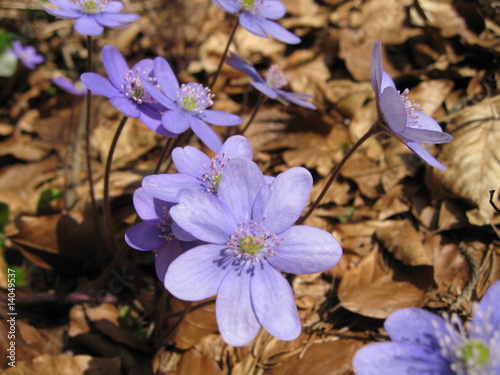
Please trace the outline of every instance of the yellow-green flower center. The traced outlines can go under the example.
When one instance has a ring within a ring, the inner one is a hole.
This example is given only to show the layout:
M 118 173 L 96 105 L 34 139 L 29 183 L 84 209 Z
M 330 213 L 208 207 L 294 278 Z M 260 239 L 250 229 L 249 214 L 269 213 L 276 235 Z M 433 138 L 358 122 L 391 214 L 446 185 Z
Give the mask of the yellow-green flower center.
M 241 4 L 240 5 L 241 9 L 246 10 L 253 8 L 255 0 L 241 0 Z
M 482 368 L 487 365 L 490 358 L 490 351 L 487 345 L 483 341 L 476 339 L 469 339 L 461 348 L 461 358 L 462 362 L 466 365 L 472 365 L 476 368 Z
M 240 247 L 243 252 L 253 255 L 257 254 L 260 250 L 264 248 L 265 244 L 265 239 L 261 238 L 256 238 L 252 236 L 246 236 L 241 238 L 240 239 Z

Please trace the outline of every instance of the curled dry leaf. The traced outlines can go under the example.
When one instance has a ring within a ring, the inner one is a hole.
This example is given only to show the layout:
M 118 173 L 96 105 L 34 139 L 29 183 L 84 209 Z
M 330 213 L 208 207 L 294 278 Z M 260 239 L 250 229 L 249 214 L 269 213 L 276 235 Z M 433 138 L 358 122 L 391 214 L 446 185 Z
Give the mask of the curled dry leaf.
M 452 120 L 447 129 L 454 136 L 454 140 L 447 144 L 443 145 L 439 160 L 449 169 L 446 171 L 432 170 L 435 181 L 450 193 L 464 199 L 477 206 L 478 210 L 468 215 L 469 220 L 472 224 L 485 225 L 489 223 L 493 215 L 494 211 L 489 203 L 489 189 L 498 189 L 500 184 L 500 95 L 493 98 L 485 100 L 475 105 L 462 109 Z M 495 199 L 496 204 L 499 205 L 499 200 Z
M 182 357 L 177 366 L 177 371 L 176 369 L 175 375 L 190 375 L 194 374 L 215 375 L 223 375 L 222 371 L 214 360 L 208 355 L 204 355 L 200 353 L 197 350 L 193 349 L 185 353 Z
M 383 252 L 373 249 L 368 255 L 364 257 L 357 267 L 346 272 L 339 285 L 338 294 L 341 306 L 353 312 L 372 318 L 385 319 L 393 311 L 406 307 L 420 307 L 424 305 L 429 290 L 434 283 L 432 267 L 426 266 L 411 267 L 405 266 L 392 258 L 384 259 Z

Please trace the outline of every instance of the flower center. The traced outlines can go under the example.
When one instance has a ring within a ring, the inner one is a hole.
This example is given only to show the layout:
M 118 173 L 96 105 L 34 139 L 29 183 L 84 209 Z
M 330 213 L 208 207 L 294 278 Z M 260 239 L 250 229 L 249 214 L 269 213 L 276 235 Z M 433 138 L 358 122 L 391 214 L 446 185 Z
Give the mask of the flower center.
M 244 11 L 253 11 L 255 8 L 256 7 L 255 0 L 240 0 L 239 5 L 241 10 L 242 9 Z
M 158 103 L 144 88 L 140 80 L 140 76 L 147 76 L 149 73 L 142 71 L 142 73 L 138 67 L 135 71 L 129 70 L 125 76 L 126 84 L 121 86 L 125 91 L 125 95 L 129 98 L 135 101 L 139 104 L 146 103 Z M 161 88 L 157 83 L 155 77 L 149 77 L 148 81 L 155 85 L 159 89 Z
M 406 89 L 401 93 L 400 94 L 405 106 L 407 115 L 407 126 L 412 127 L 422 127 L 423 125 L 419 123 L 419 114 L 422 110 L 419 104 L 412 104 L 408 97 L 409 90 L 407 89 Z
M 272 89 L 279 89 L 286 85 L 288 81 L 283 72 L 283 71 L 279 70 L 277 64 L 273 64 L 269 69 L 267 72 L 266 78 L 266 82 L 268 86 Z
M 83 12 L 87 14 L 92 14 L 99 13 L 104 11 L 106 7 L 106 5 L 109 0 L 77 0 L 77 4 L 81 10 Z
M 202 177 L 203 186 L 205 191 L 214 195 L 217 195 L 218 191 L 218 187 L 222 176 L 222 170 L 230 159 L 226 157 L 226 153 L 224 152 L 221 158 L 218 154 L 211 159 L 210 167 L 208 169 L 206 165 L 202 167 L 206 170 Z
M 212 97 L 213 99 L 214 95 L 210 93 L 210 89 L 198 83 L 190 83 L 186 84 L 182 84 L 176 94 L 177 98 L 177 102 L 180 107 L 185 110 L 192 113 L 199 114 L 203 113 L 205 109 L 213 104 Z
M 160 232 L 157 237 L 163 238 L 166 242 L 169 242 L 176 238 L 174 234 L 172 232 L 172 227 L 173 221 L 171 217 L 167 208 L 168 207 L 163 207 L 162 210 L 162 216 L 158 218 L 158 225 Z
M 239 224 L 233 235 L 231 235 L 230 240 L 225 244 L 229 247 L 224 251 L 234 254 L 238 260 L 251 261 L 254 266 L 259 262 L 265 262 L 267 258 L 276 255 L 275 248 L 281 245 L 282 238 L 281 240 L 274 234 L 270 235 L 265 228 L 251 220 Z
M 490 350 L 483 341 L 476 339 L 469 339 L 461 348 L 461 358 L 463 362 L 467 368 L 476 369 L 480 369 L 485 367 L 488 363 L 490 356 Z

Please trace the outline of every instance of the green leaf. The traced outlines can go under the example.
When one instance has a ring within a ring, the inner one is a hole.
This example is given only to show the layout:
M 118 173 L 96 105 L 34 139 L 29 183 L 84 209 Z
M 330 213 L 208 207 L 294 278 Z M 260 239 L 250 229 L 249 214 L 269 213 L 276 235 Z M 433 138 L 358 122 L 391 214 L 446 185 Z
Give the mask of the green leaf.
M 38 203 L 38 209 L 45 209 L 50 207 L 50 202 L 61 197 L 62 197 L 63 193 L 60 190 L 52 188 L 46 188 L 40 195 L 40 197 Z

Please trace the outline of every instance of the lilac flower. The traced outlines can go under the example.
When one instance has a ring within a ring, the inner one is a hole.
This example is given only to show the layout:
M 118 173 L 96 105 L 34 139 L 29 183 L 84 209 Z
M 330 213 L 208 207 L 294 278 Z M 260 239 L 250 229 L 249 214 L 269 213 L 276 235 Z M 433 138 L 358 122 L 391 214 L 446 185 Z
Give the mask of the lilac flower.
M 300 38 L 293 34 L 277 23 L 270 20 L 276 20 L 281 18 L 285 15 L 286 11 L 285 5 L 279 0 L 212 0 L 217 6 L 223 10 L 233 14 L 239 13 L 239 23 L 250 32 L 258 36 L 266 38 L 270 36 L 282 42 L 290 44 L 296 44 L 300 42 Z
M 76 0 L 76 2 L 69 0 L 48 0 L 59 9 L 43 7 L 48 13 L 61 18 L 70 19 L 76 19 L 74 26 L 75 30 L 80 34 L 94 36 L 101 35 L 104 30 L 104 26 L 115 28 L 125 27 L 131 22 L 136 21 L 140 16 L 130 13 L 120 13 L 123 9 L 123 5 L 120 1 L 100 0 Z
M 68 93 L 73 95 L 80 96 L 86 95 L 87 89 L 85 85 L 80 81 L 73 82 L 63 75 L 58 74 L 50 79 L 58 87 Z
M 381 53 L 381 42 L 377 41 L 373 49 L 371 63 L 371 81 L 373 89 L 375 93 L 378 117 L 378 122 L 386 132 L 388 131 L 404 142 L 411 150 L 432 166 L 445 171 L 447 169 L 440 163 L 424 148 L 417 143 L 433 143 L 437 144 L 450 142 L 453 138 L 450 134 L 443 132 L 438 123 L 431 117 L 418 110 L 419 105 L 411 103 L 407 97 L 408 89 L 401 93 L 397 90 L 393 80 L 390 77 L 382 68 Z
M 102 50 L 102 61 L 108 75 L 109 80 L 95 73 L 82 73 L 81 79 L 85 86 L 93 92 L 108 98 L 113 106 L 122 112 L 128 117 L 139 118 L 144 124 L 152 130 L 162 135 L 169 137 L 175 137 L 176 135 L 164 129 L 161 124 L 161 116 L 160 111 L 166 109 L 156 101 L 145 89 L 140 78 L 143 78 L 153 86 L 157 84 L 153 74 L 153 61 L 150 59 L 143 59 L 131 68 L 129 68 L 125 60 L 116 48 L 111 45 L 105 45 Z
M 288 81 L 283 73 L 276 64 L 272 65 L 268 71 L 265 80 L 260 75 L 253 66 L 249 64 L 232 52 L 230 53 L 232 60 L 226 60 L 225 62 L 232 67 L 244 73 L 254 80 L 250 84 L 255 88 L 271 99 L 280 99 L 286 103 L 290 102 L 306 108 L 315 109 L 317 107 L 303 99 L 313 98 L 313 95 L 294 93 L 282 90 L 280 89 L 288 83 Z
M 7 49 L 6 52 L 18 58 L 25 67 L 31 70 L 35 69 L 36 65 L 42 63 L 44 60 L 44 56 L 37 54 L 36 50 L 33 46 L 29 46 L 23 47 L 21 43 L 17 40 L 12 40 L 12 49 Z
M 139 188 L 134 192 L 133 199 L 134 205 L 138 215 L 143 221 L 129 228 L 125 234 L 125 239 L 128 245 L 136 250 L 147 251 L 156 250 L 155 261 L 157 276 L 163 281 L 168 268 L 172 261 L 184 252 L 195 246 L 199 245 L 200 242 L 193 237 L 176 226 L 169 214 L 170 209 L 173 204 L 154 198 L 146 192 L 143 188 Z M 172 233 L 175 227 L 176 234 Z
M 179 147 L 175 148 L 172 152 L 172 159 L 179 173 L 175 174 L 162 174 L 146 176 L 143 180 L 142 184 L 145 190 L 150 194 L 160 199 L 171 202 L 178 202 L 178 196 L 181 190 L 185 188 L 195 188 L 205 192 L 217 195 L 219 185 L 224 169 L 233 157 L 242 157 L 252 160 L 252 149 L 249 141 L 243 136 L 237 135 L 228 138 L 214 157 L 210 159 L 208 156 L 196 148 L 189 146 L 183 148 Z
M 161 91 L 144 77 L 141 80 L 144 86 L 149 92 L 149 94 L 168 109 L 163 114 L 161 120 L 164 127 L 170 132 L 175 134 L 179 134 L 191 128 L 196 135 L 211 149 L 215 151 L 219 150 L 222 145 L 222 143 L 216 134 L 206 123 L 223 126 L 231 126 L 240 124 L 242 121 L 240 117 L 235 115 L 208 109 L 213 103 L 212 99 L 213 97 L 209 89 L 198 83 L 189 83 L 180 85 L 176 77 L 167 61 L 160 57 L 154 59 L 154 70 L 157 81 L 161 87 Z
M 488 290 L 480 302 L 473 309 L 473 319 L 464 326 L 461 320 L 456 316 L 442 318 L 426 310 L 415 308 L 406 308 L 394 312 L 386 320 L 384 326 L 393 341 L 370 344 L 358 350 L 353 359 L 354 370 L 357 375 L 400 375 L 404 374 L 467 375 L 500 375 L 500 311 L 499 307 L 500 295 L 500 281 L 496 281 Z
M 243 346 L 250 342 L 256 335 L 261 325 L 273 335 L 282 340 L 292 340 L 299 336 L 301 327 L 292 289 L 280 271 L 298 274 L 321 272 L 331 268 L 339 261 L 342 251 L 340 245 L 330 233 L 313 227 L 305 226 L 291 226 L 299 217 L 307 201 L 312 185 L 312 177 L 305 168 L 295 167 L 279 175 L 268 185 L 257 165 L 248 159 L 236 157 L 226 166 L 219 183 L 217 197 L 196 189 L 183 189 L 179 195 L 179 204 L 173 207 L 170 212 L 173 219 L 181 228 L 200 240 L 209 243 L 194 248 L 177 258 L 170 266 L 165 279 L 165 286 L 176 297 L 190 301 L 197 301 L 217 295 L 216 310 L 218 326 L 224 340 L 230 345 Z

